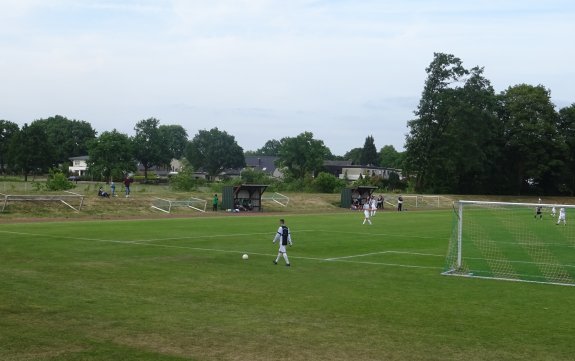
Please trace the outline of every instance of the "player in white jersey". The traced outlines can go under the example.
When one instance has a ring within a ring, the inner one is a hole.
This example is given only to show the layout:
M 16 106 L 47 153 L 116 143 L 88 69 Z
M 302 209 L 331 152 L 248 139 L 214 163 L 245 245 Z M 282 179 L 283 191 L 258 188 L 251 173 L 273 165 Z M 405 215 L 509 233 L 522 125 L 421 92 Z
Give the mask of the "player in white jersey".
M 280 219 L 280 225 L 276 234 L 273 240 L 273 244 L 274 243 L 279 240 L 279 249 L 278 254 L 275 260 L 274 259 L 274 264 L 278 265 L 277 264 L 282 255 L 286 263 L 286 266 L 291 266 L 287 254 L 286 247 L 289 243 L 290 247 L 292 244 L 291 234 L 288 227 L 284 225 L 285 223 L 284 219 Z
M 376 214 L 377 208 L 377 201 L 375 197 L 372 197 L 370 200 L 371 216 L 374 216 Z
M 559 210 L 559 215 L 558 220 L 556 224 L 559 225 L 562 220 L 563 222 L 563 224 L 566 225 L 566 212 L 564 207 L 561 207 Z
M 551 210 L 551 214 L 554 219 L 556 215 L 556 208 L 554 205 Z
M 363 206 L 364 215 L 364 219 L 363 223 L 364 225 L 367 221 L 371 226 L 370 214 L 371 215 L 370 205 L 369 201 L 366 201 Z

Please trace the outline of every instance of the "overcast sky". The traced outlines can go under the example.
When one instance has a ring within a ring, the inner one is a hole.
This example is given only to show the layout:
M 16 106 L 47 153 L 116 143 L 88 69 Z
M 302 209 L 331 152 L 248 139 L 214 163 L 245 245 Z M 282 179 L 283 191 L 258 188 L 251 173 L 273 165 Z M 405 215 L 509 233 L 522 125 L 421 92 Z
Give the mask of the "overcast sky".
M 217 128 L 234 136 L 243 150 L 257 150 L 268 140 L 296 136 L 305 131 L 311 132 L 338 156 L 363 145 L 367 136 L 372 135 L 378 150 L 385 145 L 392 145 L 399 151 L 403 150 L 408 120 L 412 119 L 427 75 L 424 70 L 432 62 L 434 52 L 449 53 L 461 58 L 465 67 L 482 66 L 497 93 L 517 84 L 543 85 L 551 91 L 552 101 L 559 108 L 575 103 L 575 2 L 570 0 L 487 0 L 483 1 L 439 0 L 203 0 L 0 0 L 0 118 L 20 125 L 56 115 L 89 122 L 98 133 L 115 129 L 131 136 L 138 121 L 155 116 L 163 125 L 178 124 L 185 128 L 191 139 L 199 130 Z

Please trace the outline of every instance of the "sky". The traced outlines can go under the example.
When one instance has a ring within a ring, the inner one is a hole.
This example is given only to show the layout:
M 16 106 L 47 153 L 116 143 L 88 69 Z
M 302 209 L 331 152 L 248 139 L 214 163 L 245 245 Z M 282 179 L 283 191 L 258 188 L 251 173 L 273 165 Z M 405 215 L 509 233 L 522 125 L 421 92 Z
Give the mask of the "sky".
M 453 54 L 461 59 L 465 68 L 484 67 L 484 74 L 498 93 L 517 84 L 544 85 L 551 93 L 551 99 L 558 109 L 575 103 L 575 45 L 575 2 L 568 0 L 485 0 L 471 1 L 449 0 L 111 0 L 0 0 L 0 118 L 21 125 L 56 115 L 88 122 L 99 134 L 115 129 L 132 137 L 137 122 L 154 117 L 163 125 L 183 125 L 191 139 L 201 130 L 218 129 L 232 135 L 244 150 L 257 150 L 267 142 L 310 132 L 336 155 L 343 155 L 352 148 L 362 148 L 368 136 L 373 136 L 377 150 L 389 144 L 399 151 L 404 150 L 407 122 L 414 117 L 427 75 L 425 69 L 432 61 L 434 52 Z

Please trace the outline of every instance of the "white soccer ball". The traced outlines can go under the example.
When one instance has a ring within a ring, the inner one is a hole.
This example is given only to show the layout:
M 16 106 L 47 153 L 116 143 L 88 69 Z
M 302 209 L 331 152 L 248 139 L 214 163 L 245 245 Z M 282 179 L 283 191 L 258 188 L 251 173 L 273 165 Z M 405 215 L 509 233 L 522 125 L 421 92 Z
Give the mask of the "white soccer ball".
M 243 254 L 242 258 L 243 260 L 247 260 L 249 258 L 248 254 Z

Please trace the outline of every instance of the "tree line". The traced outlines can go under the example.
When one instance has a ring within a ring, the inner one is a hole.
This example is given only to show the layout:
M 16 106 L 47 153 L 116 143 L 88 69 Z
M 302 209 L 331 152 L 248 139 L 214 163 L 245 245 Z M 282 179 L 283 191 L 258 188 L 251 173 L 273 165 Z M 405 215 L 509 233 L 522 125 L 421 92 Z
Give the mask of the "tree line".
M 100 180 L 121 179 L 136 170 L 139 163 L 144 171 L 144 178 L 148 179 L 148 171 L 155 167 L 169 169 L 172 159 L 185 159 L 189 168 L 205 171 L 212 178 L 229 169 L 244 169 L 246 155 L 272 155 L 278 157 L 278 167 L 282 168 L 288 180 L 301 180 L 316 176 L 322 171 L 324 160 L 335 159 L 355 159 L 356 163 L 377 165 L 381 162 L 372 136 L 367 137 L 364 148 L 356 148 L 341 157 L 334 156 L 321 140 L 315 139 L 311 132 L 304 132 L 295 137 L 286 137 L 279 140 L 268 140 L 262 148 L 255 151 L 244 151 L 237 143 L 233 136 L 216 128 L 199 131 L 191 140 L 181 125 L 162 125 L 158 119 L 152 118 L 139 121 L 134 127 L 135 135 L 131 137 L 116 130 L 106 131 L 97 136 L 96 132 L 88 122 L 71 119 L 58 115 L 53 117 L 33 121 L 30 125 L 26 124 L 20 129 L 16 123 L 0 119 L 0 168 L 3 174 L 23 174 L 26 180 L 29 174 L 43 174 L 55 169 L 65 171 L 72 157 L 89 155 L 88 165 L 91 178 Z M 391 146 L 386 146 L 381 159 L 399 164 L 399 153 Z
M 0 119 L 0 169 L 3 174 L 31 174 L 44 173 L 68 164 L 70 157 L 88 155 L 91 175 L 105 180 L 122 178 L 126 173 L 135 171 L 138 163 L 143 167 L 145 179 L 152 167 L 168 167 L 172 159 L 186 159 L 190 168 L 204 171 L 212 178 L 227 169 L 245 167 L 245 155 L 269 155 L 278 157 L 277 166 L 283 170 L 287 180 L 303 181 L 307 177 L 327 179 L 322 173 L 324 160 L 350 160 L 352 164 L 369 165 L 400 169 L 412 191 L 420 193 L 573 195 L 575 188 L 575 104 L 558 110 L 551 101 L 550 91 L 541 85 L 518 84 L 496 94 L 489 80 L 484 77 L 482 67 L 464 68 L 462 60 L 451 54 L 435 53 L 432 61 L 426 69 L 427 76 L 419 103 L 412 119 L 407 121 L 405 151 L 399 152 L 389 144 L 377 151 L 373 135 L 367 136 L 362 147 L 353 148 L 342 156 L 334 155 L 322 140 L 315 139 L 312 133 L 305 131 L 295 137 L 268 140 L 261 149 L 244 151 L 230 134 L 217 128 L 201 130 L 191 139 L 181 125 L 161 125 L 159 119 L 151 118 L 139 121 L 134 127 L 135 135 L 129 136 L 114 130 L 98 135 L 89 123 L 60 116 L 36 120 L 20 128 L 13 122 Z M 368 178 L 359 182 L 382 186 L 381 180 Z

